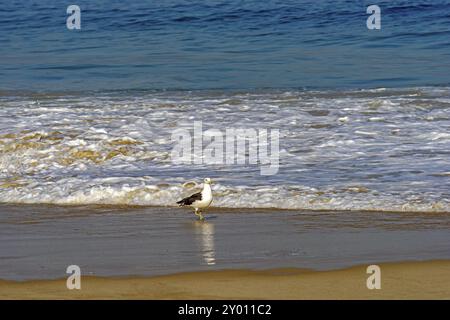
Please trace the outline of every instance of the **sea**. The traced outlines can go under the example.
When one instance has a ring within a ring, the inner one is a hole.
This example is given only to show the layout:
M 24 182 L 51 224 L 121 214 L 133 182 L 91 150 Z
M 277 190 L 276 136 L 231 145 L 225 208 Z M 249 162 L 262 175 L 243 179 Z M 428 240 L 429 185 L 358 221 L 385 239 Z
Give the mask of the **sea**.
M 341 211 L 450 212 L 450 1 L 436 0 L 402 1 L 398 0 L 336 1 L 293 0 L 273 1 L 186 1 L 178 0 L 144 1 L 16 1 L 0 2 L 0 202 L 12 204 L 175 206 L 177 200 L 200 189 L 204 177 L 213 178 L 214 208 L 258 208 Z M 271 175 L 263 175 L 258 164 L 177 163 L 173 158 L 173 133 L 181 128 L 191 132 L 195 122 L 201 122 L 204 130 L 212 129 L 224 132 L 230 128 L 279 131 L 278 171 Z M 81 29 L 69 30 L 66 25 L 68 5 L 80 7 Z M 382 29 L 367 29 L 368 5 L 379 5 Z

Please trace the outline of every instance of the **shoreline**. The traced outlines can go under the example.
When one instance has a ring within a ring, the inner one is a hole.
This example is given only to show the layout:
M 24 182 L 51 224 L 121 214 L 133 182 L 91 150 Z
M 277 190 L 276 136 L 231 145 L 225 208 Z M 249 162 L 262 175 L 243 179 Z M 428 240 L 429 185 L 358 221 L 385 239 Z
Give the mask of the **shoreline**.
M 289 267 L 314 270 L 335 270 L 360 265 L 367 265 L 385 262 L 450 260 L 450 253 L 448 249 L 448 229 L 450 225 L 450 216 L 441 214 L 375 214 L 336 212 L 313 213 L 294 211 L 265 210 L 213 210 L 207 214 L 205 222 L 198 222 L 195 216 L 183 209 L 163 208 L 100 208 L 29 206 L 0 206 L 1 225 L 0 246 L 0 278 L 5 280 L 22 281 L 37 279 L 54 279 L 65 277 L 67 265 L 78 265 L 83 275 L 106 277 L 118 277 L 134 275 L 150 277 L 183 272 L 234 270 L 268 270 Z
M 66 278 L 54 280 L 36 280 L 20 281 L 0 280 L 0 299 L 151 299 L 298 299 L 450 299 L 450 260 L 431 260 L 433 261 L 381 263 L 381 289 L 369 290 L 366 285 L 367 278 L 371 275 L 366 273 L 367 264 L 343 269 L 321 271 L 293 268 L 277 268 L 258 271 L 246 269 L 232 269 L 213 271 L 184 272 L 160 276 L 144 277 L 133 276 L 129 277 L 111 277 L 81 276 L 81 290 L 67 290 L 66 285 Z
M 288 213 L 297 212 L 310 214 L 329 213 L 352 213 L 367 214 L 371 213 L 394 214 L 418 214 L 441 215 L 445 215 L 450 214 L 450 211 L 430 210 L 413 210 L 410 208 L 403 210 L 366 209 L 334 209 L 330 208 L 326 209 L 312 208 L 290 208 L 268 207 L 216 207 L 211 204 L 209 211 L 213 210 L 215 213 L 225 212 L 229 213 L 245 211 L 252 213 L 256 212 L 260 213 L 265 212 L 269 213 L 275 211 L 287 212 Z M 74 209 L 91 210 L 111 209 L 112 210 L 123 210 L 144 209 L 155 210 L 159 209 L 164 210 L 179 210 L 181 206 L 175 205 L 156 205 L 134 204 L 129 204 L 125 203 L 121 204 L 107 203 L 63 203 L 41 202 L 34 203 L 24 202 L 0 202 L 0 207 L 10 207 L 14 206 L 23 207 L 41 207 Z M 184 207 L 185 212 L 189 212 L 189 210 Z

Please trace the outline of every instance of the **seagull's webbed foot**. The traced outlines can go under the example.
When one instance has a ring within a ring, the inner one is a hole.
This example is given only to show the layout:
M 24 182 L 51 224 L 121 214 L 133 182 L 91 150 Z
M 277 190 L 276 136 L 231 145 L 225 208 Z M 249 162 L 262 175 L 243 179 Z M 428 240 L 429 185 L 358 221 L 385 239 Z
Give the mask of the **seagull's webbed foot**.
M 199 220 L 201 221 L 205 220 L 205 219 L 202 214 L 202 213 L 199 209 L 195 209 L 195 212 L 194 212 L 197 217 L 198 215 Z
M 198 217 L 200 221 L 204 220 L 204 218 L 200 210 L 196 208 L 194 214 Z

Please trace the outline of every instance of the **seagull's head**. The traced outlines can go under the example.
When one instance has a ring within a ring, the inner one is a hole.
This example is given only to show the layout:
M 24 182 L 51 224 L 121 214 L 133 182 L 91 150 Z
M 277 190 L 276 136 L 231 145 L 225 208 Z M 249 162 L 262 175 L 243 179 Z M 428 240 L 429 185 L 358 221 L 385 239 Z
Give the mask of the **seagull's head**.
M 212 184 L 212 180 L 209 178 L 205 178 L 204 181 L 205 184 Z

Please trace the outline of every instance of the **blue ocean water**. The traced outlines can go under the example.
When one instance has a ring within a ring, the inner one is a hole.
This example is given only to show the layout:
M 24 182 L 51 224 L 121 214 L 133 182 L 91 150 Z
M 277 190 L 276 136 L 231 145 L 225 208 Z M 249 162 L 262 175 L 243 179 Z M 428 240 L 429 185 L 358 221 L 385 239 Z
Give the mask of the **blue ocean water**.
M 297 88 L 353 88 L 398 87 L 441 85 L 450 83 L 450 0 L 379 0 L 363 1 L 343 0 L 327 1 L 305 0 L 282 0 L 263 1 L 253 0 L 199 1 L 167 0 L 159 1 L 77 0 L 73 2 L 48 0 L 34 1 L 0 1 L 0 90 L 62 91 L 132 89 L 212 89 Z M 81 31 L 73 31 L 66 29 L 66 7 L 75 3 L 81 7 Z M 381 6 L 382 30 L 368 30 L 366 26 L 366 7 L 373 4 Z

